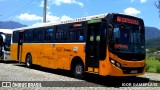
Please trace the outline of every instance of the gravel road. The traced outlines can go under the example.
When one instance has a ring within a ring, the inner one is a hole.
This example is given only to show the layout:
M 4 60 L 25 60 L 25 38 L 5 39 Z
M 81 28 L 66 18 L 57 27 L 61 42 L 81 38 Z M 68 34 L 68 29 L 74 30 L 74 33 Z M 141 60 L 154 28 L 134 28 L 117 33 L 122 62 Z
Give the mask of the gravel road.
M 160 90 L 160 74 L 152 73 L 146 73 L 145 75 L 136 77 L 116 78 L 118 77 L 101 77 L 97 75 L 89 74 L 87 74 L 85 80 L 81 80 L 77 79 L 71 77 L 71 75 L 68 71 L 60 70 L 56 70 L 44 68 L 38 66 L 34 66 L 32 69 L 26 68 L 24 64 L 22 64 L 15 62 L 10 61 L 6 61 L 4 62 L 0 62 L 0 84 L 2 84 L 2 80 L 4 82 L 10 82 L 12 83 L 12 87 L 0 87 L 0 90 L 20 90 L 18 89 L 25 90 L 42 90 L 44 89 L 49 90 L 47 89 L 56 90 L 83 90 L 81 89 L 88 90 L 110 90 L 114 89 L 115 90 L 119 89 L 122 90 Z M 152 85 L 156 87 L 138 87 L 135 85 L 141 85 L 142 83 L 147 86 Z M 47 87 L 51 85 L 50 84 L 55 87 Z M 127 87 L 119 87 L 123 85 L 122 84 Z M 20 86 L 18 86 L 18 83 L 21 83 Z M 40 82 L 40 81 L 44 81 L 45 82 Z M 36 87 L 31 87 L 31 86 L 35 86 Z M 157 86 L 158 83 L 158 88 Z M 135 86 L 137 87 L 132 87 Z M 30 84 L 30 88 L 29 86 Z M 36 86 L 37 84 L 37 88 Z

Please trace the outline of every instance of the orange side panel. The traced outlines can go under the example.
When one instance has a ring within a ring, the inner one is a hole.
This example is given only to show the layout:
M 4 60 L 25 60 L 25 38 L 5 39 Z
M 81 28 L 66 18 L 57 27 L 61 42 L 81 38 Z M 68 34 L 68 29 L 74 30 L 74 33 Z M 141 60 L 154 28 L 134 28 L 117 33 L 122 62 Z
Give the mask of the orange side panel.
M 17 62 L 17 56 L 18 44 L 11 44 L 11 48 L 10 53 L 11 51 L 10 56 L 11 60 L 16 60 Z

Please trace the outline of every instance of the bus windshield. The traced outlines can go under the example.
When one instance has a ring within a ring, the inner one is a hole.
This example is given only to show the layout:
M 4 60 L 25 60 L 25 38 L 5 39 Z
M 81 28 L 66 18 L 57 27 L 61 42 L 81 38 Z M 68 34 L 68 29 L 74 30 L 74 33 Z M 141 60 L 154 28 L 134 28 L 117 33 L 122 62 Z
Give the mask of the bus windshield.
M 145 51 L 145 40 L 144 33 L 144 29 L 138 26 L 126 26 L 123 25 L 119 26 L 114 26 L 112 39 L 111 42 L 112 43 L 111 48 L 113 50 L 116 52 L 123 53 L 144 53 Z

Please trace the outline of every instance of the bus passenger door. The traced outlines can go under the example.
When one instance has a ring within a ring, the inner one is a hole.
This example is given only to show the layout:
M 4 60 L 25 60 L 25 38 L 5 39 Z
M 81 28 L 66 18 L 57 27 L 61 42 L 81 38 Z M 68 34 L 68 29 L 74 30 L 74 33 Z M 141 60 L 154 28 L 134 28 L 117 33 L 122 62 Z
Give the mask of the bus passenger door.
M 18 48 L 17 53 L 17 60 L 20 61 L 22 60 L 22 51 L 23 39 L 23 33 L 25 32 L 21 31 L 19 32 L 18 41 L 18 46 L 17 50 Z
M 102 24 L 98 23 L 91 23 L 93 24 L 88 24 L 87 35 L 86 47 L 85 52 L 86 50 L 86 62 L 85 69 L 87 72 L 91 72 L 98 73 L 99 63 L 99 54 L 100 40 L 100 25 Z

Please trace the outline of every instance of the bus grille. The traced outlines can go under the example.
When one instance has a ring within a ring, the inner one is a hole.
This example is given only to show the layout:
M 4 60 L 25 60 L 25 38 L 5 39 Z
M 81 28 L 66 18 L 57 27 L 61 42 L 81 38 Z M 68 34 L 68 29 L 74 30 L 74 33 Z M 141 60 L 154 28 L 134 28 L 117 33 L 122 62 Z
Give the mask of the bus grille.
M 144 69 L 144 67 L 131 68 L 127 67 L 122 67 L 123 73 L 126 74 L 131 74 L 142 73 Z

